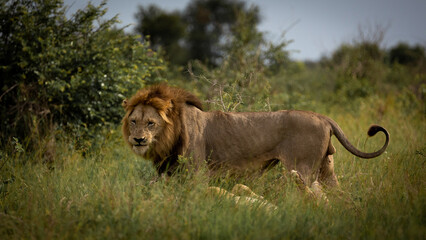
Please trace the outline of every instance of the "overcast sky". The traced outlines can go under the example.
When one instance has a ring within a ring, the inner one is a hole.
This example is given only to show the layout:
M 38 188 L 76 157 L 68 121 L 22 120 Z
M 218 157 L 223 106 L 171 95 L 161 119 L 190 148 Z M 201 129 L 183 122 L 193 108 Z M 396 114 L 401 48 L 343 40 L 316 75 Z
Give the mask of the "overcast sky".
M 344 42 L 349 43 L 358 38 L 358 26 L 363 26 L 363 30 L 379 25 L 388 29 L 381 47 L 388 48 L 402 41 L 412 44 L 420 44 L 426 47 L 426 0 L 300 0 L 248 0 L 247 3 L 258 5 L 261 12 L 262 20 L 259 26 L 259 30 L 267 33 L 268 40 L 279 41 L 285 31 L 284 39 L 294 41 L 286 48 L 292 51 L 292 58 L 300 60 L 317 60 L 323 55 L 328 55 L 335 49 Z M 108 0 L 107 5 L 108 11 L 105 17 L 110 18 L 118 14 L 122 25 L 135 24 L 135 15 L 139 5 L 146 6 L 153 3 L 165 10 L 183 10 L 191 0 Z M 83 0 L 65 0 L 65 5 L 71 6 L 70 13 L 79 8 L 84 8 L 89 1 Z M 93 4 L 97 5 L 103 0 L 91 0 Z M 133 26 L 129 26 L 128 31 L 133 31 Z

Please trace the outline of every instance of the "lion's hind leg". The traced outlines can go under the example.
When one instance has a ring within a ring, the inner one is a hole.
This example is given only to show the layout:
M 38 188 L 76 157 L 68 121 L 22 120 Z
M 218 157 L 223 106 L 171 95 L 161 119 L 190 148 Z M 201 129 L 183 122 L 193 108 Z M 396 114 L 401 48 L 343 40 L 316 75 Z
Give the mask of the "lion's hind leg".
M 314 181 L 311 186 L 312 187 L 308 187 L 303 180 L 299 172 L 292 170 L 291 172 L 291 176 L 292 178 L 295 182 L 297 186 L 300 191 L 308 196 L 308 198 L 317 200 L 318 201 L 324 201 L 328 204 L 328 200 L 326 196 L 323 192 L 320 184 L 318 181 Z
M 326 187 L 330 187 L 331 188 L 339 186 L 339 183 L 334 171 L 334 162 L 333 155 L 329 154 L 325 158 L 322 163 L 320 169 L 318 179 L 322 185 Z
M 300 173 L 299 172 L 295 170 L 291 170 L 291 177 L 296 184 L 296 185 L 301 192 L 305 193 L 309 196 L 314 197 L 314 194 L 311 189 L 307 186 L 302 178 Z

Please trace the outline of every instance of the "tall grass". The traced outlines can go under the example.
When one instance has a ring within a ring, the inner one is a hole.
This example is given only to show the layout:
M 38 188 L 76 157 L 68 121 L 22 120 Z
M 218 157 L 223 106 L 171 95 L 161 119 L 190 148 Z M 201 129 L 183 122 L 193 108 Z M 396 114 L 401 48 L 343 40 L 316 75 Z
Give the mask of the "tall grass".
M 0 239 L 232 239 L 371 239 L 424 239 L 426 235 L 426 221 L 425 120 L 422 111 L 407 113 L 395 98 L 379 99 L 371 97 L 362 104 L 356 114 L 337 110 L 331 115 L 340 125 L 352 142 L 359 148 L 370 151 L 379 148 L 385 139 L 379 136 L 367 140 L 366 134 L 369 124 L 378 123 L 386 127 L 391 134 L 391 143 L 386 153 L 376 159 L 366 160 L 359 159 L 350 154 L 334 139 L 337 150 L 335 157 L 335 170 L 341 184 L 341 189 L 328 191 L 330 205 L 318 204 L 305 199 L 285 172 L 281 165 L 261 176 L 236 179 L 230 178 L 210 179 L 202 172 L 153 181 L 157 176 L 150 163 L 135 156 L 124 144 L 118 131 L 107 138 L 87 155 L 68 147 L 69 141 L 58 141 L 56 158 L 52 165 L 36 164 L 30 159 L 36 155 L 19 151 L 12 153 L 2 152 L 0 200 Z M 207 186 L 212 185 L 230 189 L 237 182 L 246 184 L 278 207 L 278 211 L 270 213 L 258 206 L 235 205 L 232 201 L 206 195 Z M 387 103 L 385 111 L 377 107 Z

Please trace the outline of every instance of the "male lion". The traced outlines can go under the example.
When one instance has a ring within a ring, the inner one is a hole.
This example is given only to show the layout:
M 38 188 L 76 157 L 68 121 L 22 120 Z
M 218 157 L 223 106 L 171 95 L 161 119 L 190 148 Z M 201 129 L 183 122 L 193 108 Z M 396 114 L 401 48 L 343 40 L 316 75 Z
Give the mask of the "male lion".
M 123 100 L 123 106 L 126 111 L 122 127 L 124 138 L 135 153 L 147 159 L 152 160 L 159 174 L 165 173 L 170 174 L 177 168 L 179 156 L 188 157 L 196 167 L 206 162 L 211 169 L 222 167 L 235 170 L 251 170 L 256 169 L 265 170 L 281 161 L 287 170 L 297 173 L 304 184 L 309 187 L 315 183 L 333 187 L 339 184 L 334 171 L 333 153 L 336 151 L 331 142 L 331 138 L 334 134 L 341 144 L 351 153 L 362 158 L 373 158 L 382 154 L 388 146 L 390 136 L 385 128 L 373 124 L 368 131 L 368 136 L 373 136 L 380 131 L 384 133 L 386 137 L 385 145 L 378 151 L 371 153 L 364 153 L 357 149 L 349 142 L 336 122 L 327 117 L 316 113 L 303 111 L 251 112 L 243 112 L 239 113 L 218 111 L 210 112 L 203 111 L 201 102 L 193 95 L 181 89 L 173 88 L 163 84 L 138 91 L 130 100 Z

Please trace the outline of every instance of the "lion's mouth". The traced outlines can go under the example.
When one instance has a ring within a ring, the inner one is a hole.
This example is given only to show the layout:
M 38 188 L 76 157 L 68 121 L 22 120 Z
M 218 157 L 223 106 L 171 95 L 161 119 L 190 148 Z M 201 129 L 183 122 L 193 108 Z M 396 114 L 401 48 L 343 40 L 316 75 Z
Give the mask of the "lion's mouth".
M 145 147 L 149 145 L 146 144 L 137 144 L 133 146 L 137 147 Z

